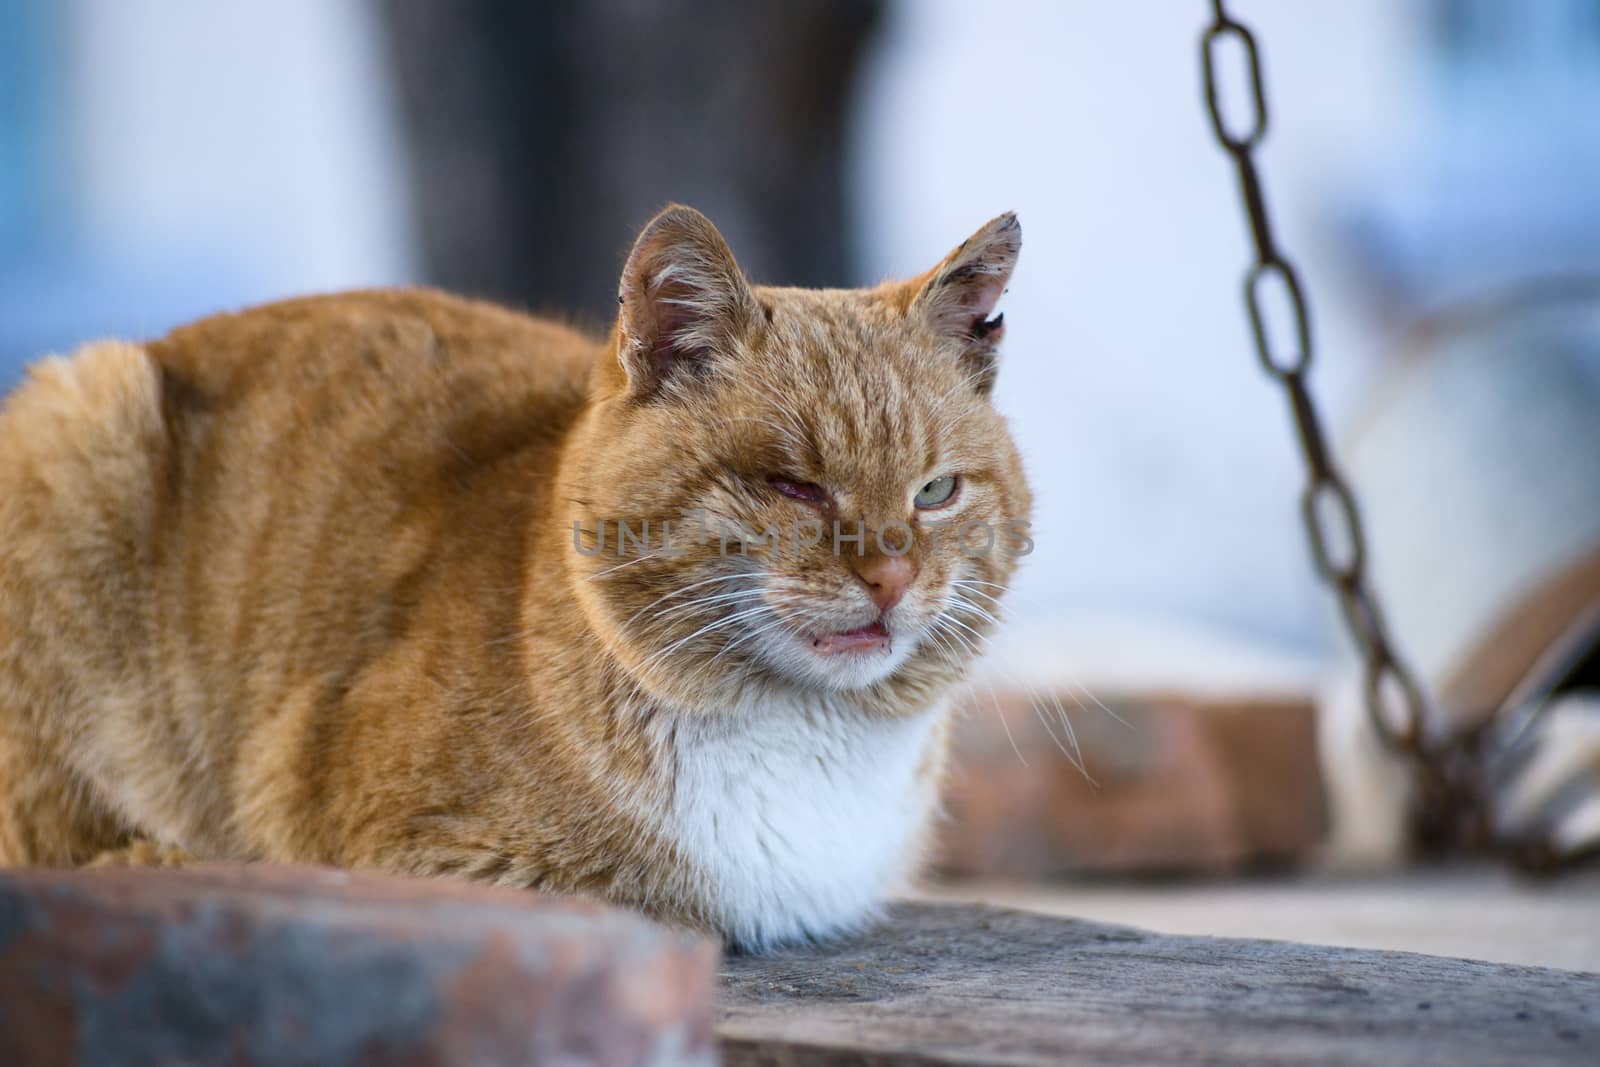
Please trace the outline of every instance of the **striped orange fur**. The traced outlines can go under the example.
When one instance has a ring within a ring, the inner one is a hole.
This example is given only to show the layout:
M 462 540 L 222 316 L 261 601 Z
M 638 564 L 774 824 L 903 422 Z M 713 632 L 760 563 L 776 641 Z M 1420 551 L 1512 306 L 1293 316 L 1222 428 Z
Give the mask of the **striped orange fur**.
M 945 701 L 996 617 L 1030 501 L 1017 454 L 989 396 L 1001 328 L 991 315 L 1021 244 L 1014 216 L 996 218 L 924 276 L 867 290 L 814 291 L 751 286 L 707 219 L 675 206 L 644 229 L 623 273 L 617 324 L 607 338 L 430 290 L 377 291 L 302 299 L 209 318 L 148 344 L 101 343 L 35 364 L 0 416 L 0 863 L 76 865 L 110 850 L 159 846 L 203 857 L 330 863 L 594 895 L 754 947 L 851 928 L 916 862 L 942 763 Z M 748 538 L 758 531 L 833 527 L 864 540 L 805 545 Z M 595 550 L 601 524 L 656 531 L 630 554 Z M 1001 529 L 995 550 L 974 554 L 950 528 Z M 909 551 L 894 556 L 874 535 L 905 525 Z M 943 491 L 958 486 L 936 515 L 919 504 Z M 676 524 L 683 542 L 659 552 L 665 524 Z

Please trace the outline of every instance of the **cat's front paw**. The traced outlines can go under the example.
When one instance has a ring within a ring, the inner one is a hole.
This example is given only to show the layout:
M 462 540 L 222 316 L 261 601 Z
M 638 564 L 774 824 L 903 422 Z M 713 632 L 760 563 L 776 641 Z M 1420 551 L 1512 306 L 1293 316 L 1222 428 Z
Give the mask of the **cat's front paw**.
M 183 849 L 146 840 L 137 840 L 122 848 L 103 852 L 87 864 L 88 867 L 149 867 L 172 868 L 194 863 L 196 858 Z

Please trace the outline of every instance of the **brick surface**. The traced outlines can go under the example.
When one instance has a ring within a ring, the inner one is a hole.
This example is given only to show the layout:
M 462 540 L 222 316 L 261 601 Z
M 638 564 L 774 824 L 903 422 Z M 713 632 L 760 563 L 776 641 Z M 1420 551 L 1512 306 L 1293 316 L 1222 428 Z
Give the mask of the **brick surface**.
M 1325 832 L 1324 798 L 1316 760 L 1314 707 L 1309 699 L 1200 700 L 1160 695 L 1106 700 L 1110 712 L 1071 694 L 1060 694 L 1081 751 L 1081 770 L 1051 698 L 996 691 L 992 700 L 987 691 L 964 710 L 953 738 L 952 771 L 945 799 L 950 817 L 941 829 L 938 868 L 955 877 L 1033 877 L 1078 873 L 1229 873 L 1253 867 L 1290 865 L 1309 857 Z
M 204 865 L 177 870 L 0 871 L 0 1064 L 318 1064 L 709 1064 L 715 1062 L 711 1011 L 717 947 L 600 905 L 509 890 L 299 867 Z

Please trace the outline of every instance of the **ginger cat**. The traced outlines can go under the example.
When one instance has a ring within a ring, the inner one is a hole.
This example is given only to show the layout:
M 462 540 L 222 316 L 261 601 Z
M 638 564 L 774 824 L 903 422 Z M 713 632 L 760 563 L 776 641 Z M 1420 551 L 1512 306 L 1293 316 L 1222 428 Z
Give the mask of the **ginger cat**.
M 995 218 L 923 277 L 866 290 L 815 291 L 751 286 L 713 225 L 690 208 L 669 207 L 642 231 L 624 268 L 616 326 L 605 341 L 497 307 L 419 289 L 314 297 L 213 317 L 146 345 L 102 343 L 37 364 L 0 413 L 0 864 L 78 864 L 115 849 L 144 862 L 176 855 L 350 865 L 592 895 L 757 948 L 856 928 L 918 859 L 941 771 L 948 695 L 991 627 L 1025 537 L 1030 498 L 1014 446 L 990 399 L 1002 326 L 992 314 L 1021 246 L 1015 216 Z

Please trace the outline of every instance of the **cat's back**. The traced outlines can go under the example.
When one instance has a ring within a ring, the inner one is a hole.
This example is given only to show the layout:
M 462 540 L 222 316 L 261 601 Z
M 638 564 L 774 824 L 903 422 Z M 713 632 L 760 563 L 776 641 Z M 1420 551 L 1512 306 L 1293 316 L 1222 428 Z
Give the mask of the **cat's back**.
M 418 414 L 455 423 L 507 414 L 541 423 L 561 420 L 580 402 L 600 344 L 574 329 L 497 306 L 425 288 L 352 292 L 295 299 L 202 319 L 145 346 L 155 371 L 161 377 L 168 421 L 220 414 L 280 423 L 279 429 L 317 432 L 335 423 L 350 432 Z
M 161 598 L 194 618 L 190 631 L 236 634 L 235 649 L 302 645 L 301 632 L 347 635 L 393 632 L 392 605 L 410 605 L 441 587 L 457 600 L 473 585 L 514 582 L 529 525 L 541 514 L 566 435 L 587 402 L 588 374 L 602 353 L 599 342 L 559 324 L 429 289 L 372 291 L 302 299 L 203 320 L 148 347 L 160 384 L 169 450 L 168 484 L 182 490 L 161 530 L 166 554 L 182 565 L 183 575 L 166 566 Z M 349 655 L 360 641 L 340 635 L 337 644 Z M 323 659 L 308 647 L 303 658 Z
M 285 599 L 303 604 L 352 581 L 373 559 L 404 560 L 425 541 L 433 559 L 451 534 L 481 544 L 505 519 L 504 508 L 538 509 L 568 431 L 586 404 L 589 372 L 601 355 L 600 343 L 568 327 L 489 304 L 425 289 L 367 291 L 294 300 L 202 320 L 146 347 L 158 387 L 169 459 L 166 484 L 182 490 L 167 529 L 183 557 L 206 553 L 214 576 L 275 565 L 271 582 Z M 363 590 L 344 588 L 345 602 L 360 603 Z
M 575 330 L 498 307 L 425 289 L 367 291 L 297 299 L 203 319 L 147 344 L 100 342 L 37 362 L 0 408 L 0 525 L 14 559 L 25 554 L 28 540 L 53 543 L 80 568 L 95 550 L 126 549 L 105 563 L 146 564 L 160 525 L 217 504 L 232 509 L 241 533 L 254 499 L 280 498 L 287 487 L 297 496 L 296 512 L 315 507 L 317 492 L 365 491 L 380 497 L 407 481 L 417 492 L 517 451 L 554 449 L 580 408 L 599 343 Z
M 428 570 L 466 530 L 499 530 L 508 510 L 539 507 L 508 483 L 542 485 L 537 471 L 553 465 L 565 432 L 583 407 L 587 378 L 601 345 L 577 331 L 498 307 L 421 288 L 310 297 L 204 319 L 145 345 L 105 341 L 36 363 L 0 410 L 0 648 L 27 649 L 37 684 L 57 690 L 64 676 L 178 676 L 170 643 L 173 634 L 203 635 L 218 657 L 246 651 L 337 605 L 391 601 L 399 568 Z M 360 626 L 362 620 L 327 617 L 328 625 Z

